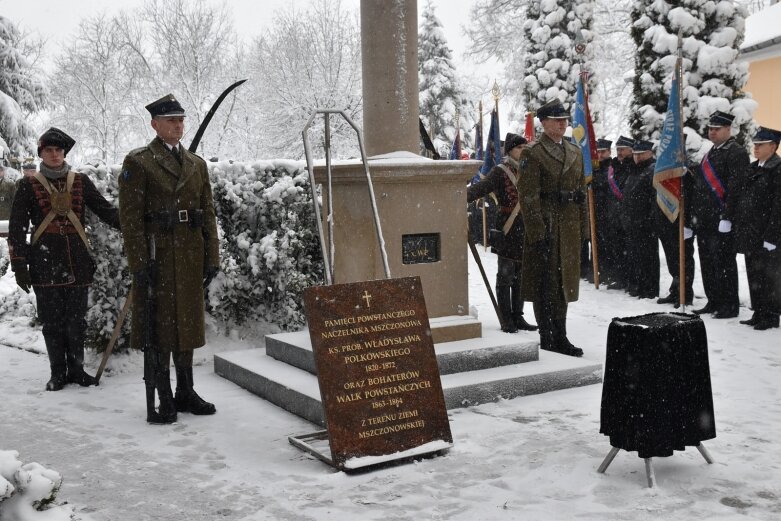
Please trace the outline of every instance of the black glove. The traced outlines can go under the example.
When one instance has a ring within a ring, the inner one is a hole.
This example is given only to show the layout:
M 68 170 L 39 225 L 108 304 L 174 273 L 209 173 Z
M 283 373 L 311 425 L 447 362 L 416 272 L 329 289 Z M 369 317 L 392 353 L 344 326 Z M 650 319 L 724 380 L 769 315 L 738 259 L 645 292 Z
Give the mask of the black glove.
M 140 288 L 146 288 L 153 284 L 156 280 L 155 271 L 154 267 L 148 266 L 133 273 L 133 280 L 135 285 Z
M 208 266 L 204 269 L 203 282 L 203 286 L 204 288 L 208 287 L 217 274 L 220 269 L 216 266 Z
M 12 271 L 14 272 L 17 284 L 25 293 L 29 293 L 32 283 L 27 264 L 23 261 L 17 260 L 12 262 Z

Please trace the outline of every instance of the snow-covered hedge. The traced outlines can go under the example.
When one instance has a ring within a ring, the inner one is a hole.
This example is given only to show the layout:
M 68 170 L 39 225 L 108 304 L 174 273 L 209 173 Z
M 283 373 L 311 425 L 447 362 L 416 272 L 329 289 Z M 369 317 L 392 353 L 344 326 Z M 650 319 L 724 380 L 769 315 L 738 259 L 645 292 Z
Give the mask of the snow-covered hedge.
M 323 273 L 307 173 L 302 162 L 278 160 L 249 163 L 216 162 L 208 163 L 220 236 L 221 270 L 208 291 L 207 309 L 218 325 L 229 331 L 238 326 L 252 330 L 296 330 L 304 324 L 302 289 L 323 282 Z M 88 212 L 88 222 L 91 248 L 97 267 L 94 283 L 91 288 L 87 319 L 87 345 L 100 350 L 106 346 L 129 290 L 131 277 L 122 250 L 121 236 Z M 117 165 L 109 168 L 85 166 L 76 169 L 88 175 L 107 198 L 116 201 L 118 194 L 117 177 L 121 168 Z M 6 295 L 0 295 L 0 309 L 12 316 L 35 315 L 31 306 L 19 306 L 21 289 Z M 120 350 L 129 343 L 128 320 L 116 348 Z
M 56 496 L 62 484 L 62 478 L 60 474 L 37 463 L 22 464 L 18 459 L 18 451 L 0 450 L 0 519 L 6 520 L 27 521 L 44 520 L 51 521 L 66 521 L 76 519 L 75 515 L 71 507 L 66 505 L 54 505 Z

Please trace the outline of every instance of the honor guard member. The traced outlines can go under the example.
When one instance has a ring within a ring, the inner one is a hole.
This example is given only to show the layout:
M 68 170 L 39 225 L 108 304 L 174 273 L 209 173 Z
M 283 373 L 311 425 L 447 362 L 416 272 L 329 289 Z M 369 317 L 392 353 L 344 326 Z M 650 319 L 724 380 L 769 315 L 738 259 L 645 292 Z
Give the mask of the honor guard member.
M 0 163 L 0 221 L 6 221 L 10 218 L 12 201 L 16 190 L 16 185 L 12 180 L 7 177 L 5 166 Z
M 525 300 L 532 301 L 540 332 L 541 348 L 573 356 L 582 356 L 583 351 L 572 344 L 567 337 L 566 320 L 568 303 L 578 300 L 581 242 L 588 228 L 585 200 L 585 182 L 581 149 L 563 137 L 568 125 L 569 115 L 557 99 L 540 107 L 536 114 L 543 127 L 543 133 L 538 140 L 523 151 L 520 160 L 518 190 L 525 229 L 522 277 L 522 294 Z
M 133 277 L 133 319 L 131 331 L 131 346 L 145 349 L 145 377 L 147 388 L 147 420 L 151 423 L 174 423 L 179 412 L 207 415 L 216 413 L 216 407 L 202 399 L 193 388 L 193 350 L 205 344 L 204 317 L 204 289 L 216 274 L 219 266 L 216 220 L 206 162 L 182 146 L 185 111 L 173 95 L 169 94 L 146 106 L 151 116 L 151 125 L 157 135 L 148 145 L 131 151 L 125 158 L 119 181 L 120 218 L 128 264 Z M 170 360 L 172 355 L 176 372 L 176 394 L 174 398 L 170 384 Z M 160 399 L 159 412 L 154 409 L 154 390 Z
M 599 270 L 601 283 L 608 284 L 612 281 L 609 275 L 613 270 L 613 253 L 611 249 L 612 245 L 610 235 L 609 208 L 611 195 L 607 177 L 611 161 L 611 153 L 612 141 L 602 138 L 597 140 L 597 152 L 599 159 L 599 163 L 594 169 L 591 186 L 595 204 L 595 215 Z M 593 270 L 593 260 L 588 267 L 589 272 Z
M 753 141 L 753 154 L 756 159 L 750 166 L 748 175 L 737 198 L 733 212 L 737 250 L 745 255 L 746 269 L 753 315 L 750 319 L 741 321 L 757 330 L 763 330 L 779 327 L 779 314 L 781 310 L 781 229 L 781 158 L 777 153 L 781 137 L 781 131 L 761 126 Z
M 717 111 L 710 116 L 708 127 L 708 139 L 714 144 L 701 161 L 699 172 L 692 180 L 692 192 L 689 205 L 693 232 L 696 236 L 704 288 L 708 303 L 702 308 L 693 311 L 698 314 L 713 313 L 714 318 L 729 318 L 737 316 L 739 307 L 737 263 L 730 213 L 740 185 L 747 175 L 749 168 L 749 157 L 746 151 L 731 135 L 731 127 L 735 117 L 725 112 Z
M 495 229 L 491 230 L 491 241 L 492 251 L 498 255 L 496 285 L 496 295 L 503 321 L 502 331 L 513 333 L 519 330 L 534 331 L 538 328 L 528 323 L 523 316 L 523 299 L 521 295 L 521 275 L 523 252 L 523 241 L 524 229 L 516 185 L 518 181 L 518 160 L 527 141 L 520 135 L 509 133 L 505 137 L 504 146 L 505 156 L 501 164 L 494 166 L 485 177 L 468 188 L 467 195 L 468 203 L 493 193 L 497 197 L 499 204 L 496 219 Z
M 654 145 L 651 141 L 634 140 L 633 155 L 636 166 L 634 173 L 628 177 L 624 185 L 623 218 L 623 226 L 627 239 L 626 247 L 629 272 L 629 281 L 630 295 L 640 298 L 656 298 L 659 293 L 659 277 L 660 265 L 657 235 L 654 226 L 654 214 L 657 210 L 656 191 L 653 185 L 655 162 Z
M 613 262 L 614 268 L 609 270 L 608 276 L 610 280 L 608 284 L 608 289 L 626 289 L 628 285 L 628 275 L 630 267 L 627 261 L 626 239 L 622 225 L 622 217 L 624 196 L 623 191 L 627 179 L 635 169 L 632 151 L 634 140 L 620 135 L 616 142 L 616 157 L 611 160 L 607 173 L 607 182 L 609 190 L 608 219 L 608 233 L 612 245 L 611 249 L 614 253 Z
M 88 291 L 96 266 L 90 254 L 88 239 L 84 228 L 85 212 L 87 207 L 110 226 L 119 229 L 118 210 L 102 196 L 87 176 L 73 171 L 64 159 L 76 142 L 61 130 L 53 127 L 42 134 L 38 142 L 38 154 L 41 158 L 40 171 L 19 180 L 14 198 L 9 226 L 9 247 L 12 267 L 19 287 L 27 293 L 32 286 L 36 296 L 38 318 L 42 323 L 42 332 L 50 362 L 51 378 L 45 388 L 50 391 L 59 391 L 67 383 L 76 383 L 82 386 L 98 385 L 96 379 L 84 372 L 83 365 Z

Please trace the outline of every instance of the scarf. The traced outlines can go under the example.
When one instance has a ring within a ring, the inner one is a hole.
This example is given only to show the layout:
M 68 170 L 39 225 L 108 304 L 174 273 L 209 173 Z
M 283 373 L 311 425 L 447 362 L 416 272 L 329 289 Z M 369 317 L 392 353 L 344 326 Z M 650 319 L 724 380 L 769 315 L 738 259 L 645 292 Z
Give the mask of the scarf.
M 70 169 L 70 167 L 67 162 L 64 162 L 62 166 L 58 169 L 54 169 L 49 167 L 43 163 L 40 164 L 39 170 L 43 176 L 50 180 L 62 179 L 66 176 Z

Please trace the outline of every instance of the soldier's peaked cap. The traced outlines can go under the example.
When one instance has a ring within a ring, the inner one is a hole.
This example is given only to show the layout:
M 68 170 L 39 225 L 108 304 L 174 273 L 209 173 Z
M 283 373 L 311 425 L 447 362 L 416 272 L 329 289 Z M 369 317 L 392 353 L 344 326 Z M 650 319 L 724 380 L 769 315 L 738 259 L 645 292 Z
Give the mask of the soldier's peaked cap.
M 777 144 L 781 143 L 781 131 L 764 127 L 760 127 L 753 139 L 753 144 L 759 144 L 773 142 Z
M 734 116 L 728 113 L 720 111 L 717 111 L 710 115 L 709 120 L 708 127 L 727 127 L 731 126 L 734 120 Z
M 653 142 L 644 140 L 638 140 L 634 142 L 633 153 L 640 153 L 650 151 L 652 151 L 654 146 Z
M 152 118 L 159 117 L 182 117 L 186 116 L 184 109 L 172 94 L 168 94 L 144 107 L 150 112 Z
M 633 148 L 634 146 L 634 140 L 630 138 L 623 136 L 619 136 L 619 137 L 616 142 L 616 148 L 625 147 L 629 148 Z
M 547 119 L 569 119 L 569 114 L 559 100 L 555 99 L 543 105 L 537 110 L 536 114 L 540 121 Z
M 597 150 L 608 150 L 610 149 L 612 145 L 612 141 L 607 139 L 601 138 L 597 140 Z
M 51 127 L 41 135 L 38 141 L 38 146 L 37 148 L 39 157 L 43 148 L 47 146 L 55 146 L 63 149 L 65 156 L 75 144 L 75 140 L 59 129 L 54 127 Z

